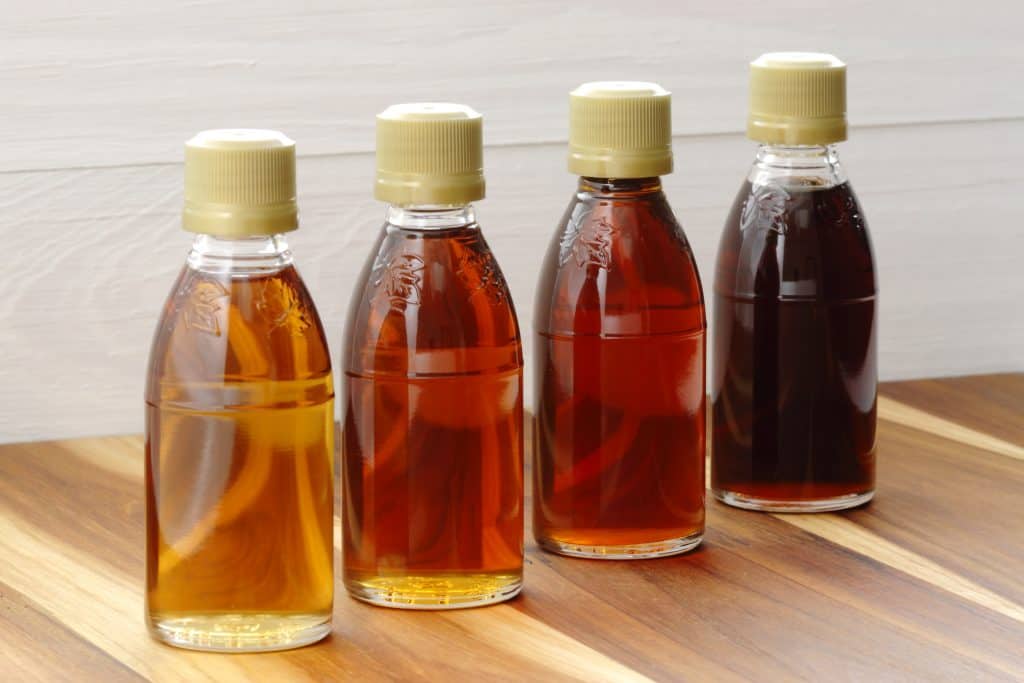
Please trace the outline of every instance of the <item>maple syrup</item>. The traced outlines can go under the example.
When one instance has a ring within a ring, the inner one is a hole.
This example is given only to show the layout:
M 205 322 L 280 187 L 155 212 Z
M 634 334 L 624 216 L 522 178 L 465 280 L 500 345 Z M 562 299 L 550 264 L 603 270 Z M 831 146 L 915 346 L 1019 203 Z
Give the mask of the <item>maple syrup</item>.
M 657 176 L 672 170 L 667 93 L 653 83 L 600 83 L 584 85 L 574 93 L 570 168 L 584 175 L 544 260 L 535 309 L 537 418 L 534 482 L 534 533 L 541 547 L 561 554 L 610 559 L 653 557 L 681 553 L 698 545 L 704 532 L 705 450 L 705 314 L 700 280 L 689 244 L 667 201 Z
M 378 197 L 389 203 L 386 223 L 355 291 L 346 330 L 343 453 L 343 512 L 344 582 L 353 597 L 382 606 L 428 609 L 477 606 L 508 599 L 520 591 L 523 559 L 523 462 L 522 353 L 517 321 L 505 280 L 483 236 L 470 202 L 483 197 L 479 114 L 459 105 L 432 104 L 393 106 L 378 118 Z
M 755 79 L 792 79 L 797 86 L 773 89 L 795 99 L 812 99 L 821 116 L 809 121 L 800 115 L 782 116 L 786 111 L 808 111 L 769 92 L 752 99 L 752 138 L 765 141 L 727 219 L 719 250 L 714 292 L 712 372 L 712 486 L 716 497 L 737 507 L 782 512 L 811 512 L 842 509 L 865 503 L 874 495 L 876 460 L 877 338 L 877 290 L 872 245 L 862 211 L 831 143 L 845 138 L 843 65 L 830 55 L 767 55 L 754 63 Z
M 333 384 L 330 360 L 320 320 L 280 232 L 294 228 L 294 146 L 285 137 L 269 131 L 211 131 L 189 142 L 186 167 L 186 228 L 198 232 L 187 262 L 164 308 L 151 351 L 146 394 L 146 608 L 150 630 L 157 639 L 185 648 L 228 651 L 276 650 L 300 646 L 323 638 L 330 630 L 333 596 Z M 264 170 L 246 174 L 255 164 Z

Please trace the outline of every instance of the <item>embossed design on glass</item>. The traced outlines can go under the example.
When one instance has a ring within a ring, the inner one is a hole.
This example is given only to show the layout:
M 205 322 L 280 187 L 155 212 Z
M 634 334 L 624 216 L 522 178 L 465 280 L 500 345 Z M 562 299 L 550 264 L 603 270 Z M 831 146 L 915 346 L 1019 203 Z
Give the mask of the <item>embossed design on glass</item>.
M 459 258 L 457 274 L 466 282 L 471 295 L 484 294 L 495 304 L 501 303 L 506 298 L 506 288 L 503 277 L 492 254 L 475 248 L 470 248 Z
M 192 282 L 183 284 L 181 291 L 185 292 L 184 311 L 184 321 L 187 326 L 196 330 L 217 336 L 221 334 L 219 315 L 223 308 L 223 299 L 229 296 L 227 288 L 219 282 L 207 279 L 198 279 Z
M 420 256 L 413 254 L 401 253 L 385 257 L 383 253 L 378 255 L 378 260 L 375 265 L 373 285 L 381 289 L 394 305 L 403 306 L 407 304 L 419 304 L 421 299 L 423 260 Z
M 611 266 L 611 240 L 615 229 L 606 217 L 599 217 L 595 220 L 591 220 L 591 212 L 582 204 L 573 210 L 572 217 L 566 224 L 559 246 L 559 264 L 564 265 L 572 257 L 578 266 L 594 265 L 607 271 Z
M 548 251 L 542 269 L 535 306 L 537 417 L 534 481 L 534 533 L 542 547 L 565 554 L 613 558 L 648 557 L 682 552 L 699 544 L 704 528 L 705 387 L 704 382 L 705 321 L 702 292 L 693 256 L 657 178 L 606 180 L 584 178 Z
M 743 205 L 740 221 L 740 230 L 759 229 L 785 235 L 786 222 L 785 217 L 788 201 L 792 198 L 784 188 L 772 184 L 752 186 L 749 194 Z
M 310 314 L 304 306 L 301 298 L 294 288 L 282 279 L 275 278 L 266 281 L 263 285 L 256 303 L 257 310 L 269 320 L 271 329 L 285 327 L 294 334 L 302 334 L 310 325 Z

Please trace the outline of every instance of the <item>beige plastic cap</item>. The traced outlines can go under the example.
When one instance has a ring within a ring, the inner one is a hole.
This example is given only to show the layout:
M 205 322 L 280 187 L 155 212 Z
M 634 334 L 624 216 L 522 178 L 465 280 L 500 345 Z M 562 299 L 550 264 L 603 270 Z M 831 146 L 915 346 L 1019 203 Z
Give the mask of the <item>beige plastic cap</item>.
M 847 136 L 846 105 L 846 65 L 834 56 L 821 53 L 780 52 L 764 54 L 751 63 L 747 135 L 750 139 L 769 144 L 821 145 L 845 140 Z
M 298 228 L 295 173 L 295 143 L 281 133 L 269 130 L 239 129 L 202 131 L 186 143 L 185 158 L 185 203 L 183 215 L 183 229 L 193 232 L 229 237 L 268 235 L 294 230 Z
M 377 116 L 376 171 L 375 198 L 389 203 L 401 205 L 460 205 L 481 199 L 486 195 L 483 171 L 482 116 L 470 107 L 449 103 L 412 103 L 391 106 Z
M 576 175 L 601 178 L 630 178 L 659 176 L 671 173 L 673 166 L 671 142 L 671 94 L 658 84 L 644 82 L 610 81 L 585 83 L 570 93 L 569 170 Z

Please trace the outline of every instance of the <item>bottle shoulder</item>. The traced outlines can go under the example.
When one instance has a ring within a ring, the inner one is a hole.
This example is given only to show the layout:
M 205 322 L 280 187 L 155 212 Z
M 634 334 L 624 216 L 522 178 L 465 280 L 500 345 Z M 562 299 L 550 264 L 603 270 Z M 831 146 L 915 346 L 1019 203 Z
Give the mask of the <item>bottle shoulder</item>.
M 181 272 L 165 304 L 154 336 L 149 365 L 149 394 L 160 390 L 158 385 L 227 382 L 238 383 L 274 380 L 286 381 L 331 376 L 331 362 L 323 326 L 311 297 L 296 269 L 290 264 L 275 271 L 245 274 L 197 269 L 187 264 Z
M 487 362 L 487 353 L 476 353 L 473 349 L 507 349 L 491 356 L 503 364 L 519 367 L 522 363 L 518 322 L 504 275 L 478 226 L 474 224 L 450 230 L 416 231 L 385 225 L 369 258 L 354 292 L 345 334 L 344 362 L 348 372 L 378 371 L 386 367 L 415 366 L 422 361 L 434 368 L 440 354 L 446 354 L 456 372 Z
M 703 297 L 696 262 L 682 227 L 662 192 L 647 197 L 622 199 L 588 196 L 582 193 L 574 196 L 556 231 L 543 262 L 535 309 L 537 331 L 564 334 L 644 334 L 664 332 L 684 332 L 703 328 Z
M 770 182 L 754 185 L 748 180 L 741 186 L 726 221 L 719 246 L 715 277 L 715 290 L 727 296 L 808 299 L 852 299 L 874 296 L 876 288 L 873 248 L 863 210 L 848 181 L 833 185 Z

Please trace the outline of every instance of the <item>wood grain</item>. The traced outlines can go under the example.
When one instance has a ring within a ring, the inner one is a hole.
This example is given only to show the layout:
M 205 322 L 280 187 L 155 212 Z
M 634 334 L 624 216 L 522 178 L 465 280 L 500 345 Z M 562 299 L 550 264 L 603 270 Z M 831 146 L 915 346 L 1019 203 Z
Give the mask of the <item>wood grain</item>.
M 346 598 L 339 584 L 333 636 L 319 645 L 291 652 L 249 656 L 227 656 L 185 652 L 157 644 L 147 636 L 142 620 L 143 530 L 141 440 L 135 436 L 0 445 L 0 680 L 567 680 L 816 680 L 842 678 L 865 680 L 1018 680 L 1024 676 L 1024 591 L 1019 578 L 1024 568 L 1024 461 L 992 449 L 983 420 L 954 412 L 969 399 L 972 414 L 999 413 L 1019 425 L 1024 414 L 1024 375 L 1007 375 L 884 384 L 885 405 L 912 405 L 926 416 L 882 409 L 879 433 L 880 477 L 878 497 L 871 505 L 850 512 L 813 516 L 757 514 L 709 503 L 709 533 L 699 551 L 663 560 L 620 563 L 575 560 L 547 554 L 528 543 L 525 593 L 518 599 L 496 607 L 444 613 L 410 613 L 371 607 Z M 999 439 L 1017 447 L 1022 442 L 1006 429 Z
M 0 367 L 0 442 L 141 431 L 144 370 L 156 315 L 185 258 L 190 237 L 179 229 L 181 167 L 156 166 L 0 175 L 0 236 L 14 257 L 0 286 L 0 347 L 7 353 Z M 1024 188 L 1024 167 L 1005 151 L 1005 140 L 1024 137 L 1024 123 L 992 123 L 982 127 L 958 124 L 872 130 L 854 134 L 843 156 L 870 221 L 881 281 L 880 368 L 886 379 L 1024 368 L 1024 316 L 1007 315 L 1024 299 L 1024 278 L 1019 277 L 1019 254 L 1024 253 L 1024 231 L 1008 230 L 1005 217 L 1016 214 Z M 378 231 L 384 208 L 371 197 L 372 155 L 304 158 L 298 166 L 303 227 L 290 238 L 299 270 L 308 283 L 337 354 L 351 291 Z M 487 150 L 488 198 L 478 206 L 480 222 L 510 284 L 530 358 L 533 303 L 541 258 L 575 183 L 566 171 L 563 145 L 540 145 L 525 148 L 505 147 Z M 709 294 L 722 223 L 755 148 L 739 135 L 676 141 L 677 172 L 666 178 L 666 190 L 686 230 Z M 959 234 L 970 224 L 970 245 L 942 236 Z M 906 144 L 915 147 L 912 173 L 904 156 Z M 532 397 L 532 373 L 527 373 L 527 396 Z M 956 312 L 956 328 L 950 325 L 951 310 Z
M 6 584 L 0 584 L 0 659 L 3 663 L 0 668 L 7 680 L 26 681 L 65 681 L 80 680 L 107 681 L 114 683 L 145 680 L 115 658 L 93 647 L 82 639 L 75 631 L 50 616 L 38 605 Z M 60 659 L 53 656 L 55 652 L 61 653 Z
M 950 421 L 962 427 L 1014 445 L 1024 442 L 1024 422 L 1020 418 L 1020 397 L 1024 391 L 1024 374 L 1006 374 L 995 377 L 989 376 L 970 376 L 941 379 L 925 379 L 888 385 L 886 392 L 886 398 L 923 411 L 942 420 Z M 1017 449 L 1009 449 L 1015 454 Z
M 1024 607 L 955 573 L 920 555 L 897 545 L 837 514 L 828 514 L 800 516 L 773 514 L 778 518 L 801 529 L 822 537 L 836 544 L 894 568 L 914 577 L 1024 624 Z
M 1019 497 L 1024 488 L 1024 476 L 1020 460 L 985 448 L 987 441 L 974 445 L 894 422 L 882 411 L 880 424 L 890 448 L 897 451 L 901 457 L 880 460 L 878 496 L 889 501 L 885 506 L 872 505 L 848 514 L 847 518 L 897 545 L 929 559 L 997 593 L 1019 605 L 1024 605 L 1024 585 L 1021 581 L 1019 567 L 1024 561 L 1024 508 Z M 1017 425 L 1021 423 L 1024 389 L 1021 374 L 970 378 L 975 388 L 988 383 L 990 391 L 964 391 L 959 400 L 949 387 L 965 386 L 965 378 L 921 381 L 889 384 L 882 393 L 883 397 L 914 392 L 925 398 L 932 387 L 936 397 L 944 397 L 945 410 L 934 415 L 962 426 L 981 427 L 970 421 L 960 407 L 973 404 L 972 411 L 983 412 L 985 406 Z M 940 400 L 923 398 L 922 405 Z
M 949 440 L 970 445 L 1014 458 L 1024 460 L 1024 447 L 964 426 L 950 420 L 936 416 L 924 411 L 884 396 L 879 398 L 878 409 L 888 420 L 942 436 Z

